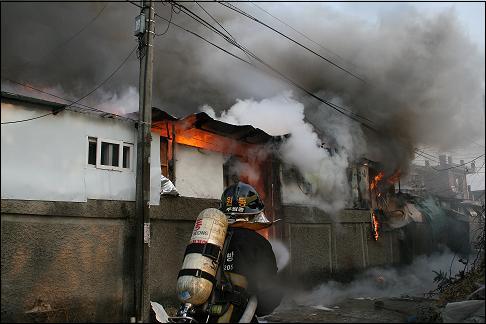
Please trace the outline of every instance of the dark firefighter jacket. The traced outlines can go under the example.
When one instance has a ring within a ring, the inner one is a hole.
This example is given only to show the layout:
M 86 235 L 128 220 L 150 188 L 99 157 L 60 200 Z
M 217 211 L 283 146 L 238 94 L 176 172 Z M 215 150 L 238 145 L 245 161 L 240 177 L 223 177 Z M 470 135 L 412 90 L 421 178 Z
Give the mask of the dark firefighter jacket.
M 282 298 L 282 294 L 277 282 L 277 270 L 276 259 L 270 243 L 262 236 L 254 231 L 242 228 L 232 228 L 233 233 L 222 268 L 234 284 L 238 285 L 241 278 L 246 279 L 245 290 L 248 295 L 256 295 L 258 302 L 256 313 L 257 317 L 269 314 L 280 304 Z M 239 307 L 235 307 L 235 311 L 230 321 L 233 321 L 241 315 L 246 305 L 242 305 Z

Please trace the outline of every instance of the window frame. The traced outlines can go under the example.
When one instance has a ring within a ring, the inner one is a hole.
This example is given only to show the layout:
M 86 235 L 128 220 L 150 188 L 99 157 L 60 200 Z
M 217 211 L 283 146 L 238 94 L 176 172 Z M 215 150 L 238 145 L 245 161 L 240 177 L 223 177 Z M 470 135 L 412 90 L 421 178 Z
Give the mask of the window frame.
M 122 142 L 122 144 L 120 148 L 120 157 L 121 162 L 120 165 L 120 169 L 123 170 L 132 171 L 133 169 L 133 160 L 134 144 L 125 142 Z M 128 161 L 129 167 L 127 168 L 123 167 L 124 158 L 123 153 L 124 146 L 129 148 L 129 157 Z
M 134 156 L 134 145 L 135 144 L 118 140 L 114 140 L 92 136 L 87 136 L 87 146 L 86 163 L 87 167 L 101 169 L 105 170 L 120 171 L 133 171 Z M 102 143 L 106 143 L 116 145 L 118 145 L 118 166 L 106 165 L 101 164 L 101 151 Z M 96 139 L 96 165 L 89 164 L 89 149 L 90 139 Z M 129 147 L 129 155 L 128 159 L 129 167 L 124 169 L 123 165 L 124 159 L 123 155 L 124 147 Z
M 86 138 L 87 139 L 86 146 L 86 167 L 91 168 L 96 168 L 97 149 L 98 145 L 97 137 L 91 136 L 88 135 Z M 93 142 L 96 144 L 95 157 L 95 164 L 91 164 L 89 163 L 89 159 L 90 149 L 89 151 L 90 143 Z M 89 140 L 92 139 L 92 141 Z
M 123 142 L 121 141 L 111 140 L 107 139 L 97 138 L 97 150 L 96 163 L 96 167 L 100 169 L 104 169 L 120 171 L 123 169 L 120 166 L 120 162 L 122 162 L 120 158 L 120 150 L 122 146 Z M 102 142 L 110 144 L 118 145 L 118 166 L 106 165 L 101 164 L 101 147 Z

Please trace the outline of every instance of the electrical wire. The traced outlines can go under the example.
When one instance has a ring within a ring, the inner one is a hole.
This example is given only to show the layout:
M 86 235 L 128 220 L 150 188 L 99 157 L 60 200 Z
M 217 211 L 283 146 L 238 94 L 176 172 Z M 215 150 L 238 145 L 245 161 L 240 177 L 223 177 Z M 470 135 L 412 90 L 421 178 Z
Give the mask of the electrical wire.
M 485 156 L 485 154 L 481 154 L 483 155 L 480 155 L 468 162 L 465 162 L 461 164 L 457 165 L 442 169 L 437 169 L 434 167 L 430 167 L 433 169 L 437 171 L 445 171 L 456 168 L 460 167 L 475 161 L 476 160 L 484 156 Z
M 284 75 L 241 45 L 237 43 L 234 39 L 229 37 L 188 9 L 180 4 L 176 4 L 176 7 L 179 7 L 179 12 L 183 11 L 187 15 L 204 26 L 223 37 L 228 42 L 241 50 L 246 54 L 254 58 L 263 65 L 277 74 L 283 79 L 310 96 L 323 103 L 349 118 L 354 120 L 365 127 L 380 133 L 377 129 L 356 118 L 364 119 L 372 123 L 374 122 L 369 119 L 330 102 L 316 95 Z M 175 26 L 201 39 L 237 59 L 258 69 L 254 64 L 230 52 L 200 35 L 171 21 L 171 23 Z M 417 148 L 414 150 L 419 155 L 427 159 L 437 160 L 437 158 Z M 142 9 L 142 7 L 132 1 L 126 1 Z M 167 19 L 161 16 L 156 13 L 155 15 L 163 20 L 168 21 Z M 345 113 L 351 113 L 351 116 Z
M 365 80 L 357 76 L 338 65 L 321 56 L 305 46 L 284 34 L 247 13 L 235 6 L 229 3 L 227 4 L 223 1 L 216 1 L 226 7 L 235 11 L 248 18 L 255 21 L 277 33 L 291 41 L 306 49 L 310 51 L 314 54 L 322 58 L 331 64 L 352 75 L 365 82 Z M 309 40 L 319 45 L 319 44 L 312 40 L 304 34 L 298 31 L 294 28 L 271 14 L 267 11 L 257 5 L 253 3 L 253 5 L 257 7 L 271 16 L 276 19 L 283 23 Z M 436 158 L 425 152 L 418 149 L 414 150 L 419 152 L 430 156 L 430 159 L 436 159 Z M 370 121 L 369 119 L 366 120 Z
M 347 61 L 342 57 L 338 54 L 323 46 L 323 45 L 316 41 L 310 38 L 309 36 L 302 32 L 298 30 L 283 20 L 274 15 L 265 9 L 258 5 L 253 1 L 250 3 L 257 8 L 278 21 L 291 29 L 309 41 L 318 46 L 325 51 L 328 52 L 336 58 L 340 59 L 342 62 L 351 65 L 356 69 L 356 65 L 352 63 Z
M 25 122 L 37 119 L 51 115 L 59 112 L 77 103 L 91 95 L 107 82 L 121 69 L 138 47 L 137 45 L 135 48 L 131 50 L 127 57 L 121 62 L 113 72 L 97 86 L 86 94 L 80 98 L 68 105 L 59 110 L 54 111 L 50 113 L 44 115 L 26 119 L 6 122 L 2 122 L 1 125 L 13 124 L 18 123 Z
M 154 34 L 154 35 L 159 37 L 165 35 L 168 31 L 170 27 L 172 20 L 174 11 L 174 7 L 172 3 L 170 3 L 171 8 L 170 9 L 170 17 L 166 28 L 164 32 L 159 34 L 155 33 Z
M 317 96 L 308 90 L 296 83 L 279 72 L 268 64 L 264 62 L 253 54 L 230 38 L 198 16 L 180 4 L 177 4 L 182 12 L 183 7 L 188 10 L 184 12 L 190 17 L 216 33 L 222 36 L 226 41 L 240 49 L 245 53 L 248 53 L 258 61 L 276 73 L 280 75 L 280 78 L 290 83 L 310 96 L 324 103 L 339 112 L 356 121 L 366 127 L 374 130 L 379 132 L 371 126 L 364 123 L 344 113 L 347 112 L 354 116 L 368 121 L 372 123 L 370 119 L 366 118 L 333 103 L 323 99 Z M 237 59 L 258 69 L 260 69 L 252 63 L 226 50 L 220 46 L 208 40 L 202 36 L 190 30 L 172 22 L 173 25 L 199 38 L 221 50 Z M 125 1 L 135 6 L 142 8 L 140 5 L 130 0 Z M 161 16 L 156 13 L 155 15 L 163 20 L 168 21 L 167 19 Z
M 196 1 L 196 3 L 208 16 L 220 26 L 235 43 L 237 42 L 235 37 L 214 17 L 198 2 L 200 1 Z M 245 54 L 249 61 L 252 61 L 251 57 L 246 53 Z
M 484 161 L 480 168 L 479 168 L 472 174 L 478 174 L 483 173 L 485 172 L 481 172 L 481 170 L 485 165 L 486 161 Z M 475 177 L 471 183 L 470 182 L 471 188 L 474 183 L 475 185 L 478 179 L 478 177 L 476 177 L 476 179 Z
M 278 34 L 284 37 L 297 45 L 303 48 L 322 59 L 337 68 L 341 70 L 366 84 L 366 80 L 362 77 L 352 72 L 329 59 L 316 52 L 303 44 L 299 42 L 267 24 L 228 2 L 220 1 L 215 1 L 226 7 L 252 20 L 264 26 Z
M 34 120 L 58 113 L 60 111 L 64 109 L 64 108 L 60 109 L 59 109 L 46 114 L 31 118 L 20 120 L 8 122 L 2 122 L 1 125 L 7 124 L 11 124 L 25 122 Z
M 50 56 L 56 51 L 65 46 L 82 33 L 92 24 L 98 19 L 107 7 L 109 4 L 109 2 L 102 7 L 94 17 L 76 32 L 66 39 L 54 47 L 44 54 L 40 56 L 41 57 L 37 60 L 40 61 Z M 4 2 L 6 1 L 1 1 Z
M 294 86 L 308 95 L 325 104 L 335 110 L 351 119 L 352 119 L 363 125 L 363 126 L 374 130 L 378 132 L 378 130 L 360 120 L 361 119 L 367 120 L 372 123 L 372 121 L 366 118 L 322 98 L 316 95 L 282 73 L 275 68 L 270 65 L 257 56 L 252 52 L 223 33 L 203 19 L 186 7 L 178 3 L 174 4 L 177 6 L 187 15 L 207 28 L 218 34 L 222 37 L 229 43 L 233 45 L 241 50 L 245 53 L 249 55 L 281 78 Z
M 436 162 L 437 162 L 441 161 L 436 157 L 424 151 L 417 148 L 415 149 L 415 153 L 427 159 L 428 160 L 432 160 Z
M 237 41 L 236 40 L 228 30 L 216 19 L 198 2 L 200 1 L 196 1 L 196 3 L 206 14 L 222 28 L 233 41 Z
M 329 106 L 335 110 L 356 121 L 365 127 L 373 130 L 379 133 L 379 131 L 373 127 L 357 119 L 352 116 L 346 114 L 346 110 L 341 107 L 323 99 L 317 96 L 313 93 L 298 84 L 289 78 L 284 75 L 274 68 L 262 60 L 250 51 L 241 45 L 237 43 L 235 39 L 230 39 L 220 31 L 216 28 L 185 7 L 179 4 L 176 4 L 184 13 L 190 17 L 221 36 L 228 42 L 241 50 L 248 55 L 253 57 L 262 64 L 277 74 L 283 79 L 290 83 L 297 88 L 304 92 L 308 95 L 324 103 Z M 232 54 L 227 51 L 216 45 L 215 46 L 229 54 L 250 65 L 256 67 L 254 64 Z M 348 110 L 347 112 L 355 116 L 366 120 L 372 122 L 371 120 L 367 118 L 354 113 Z M 206 41 L 208 41 L 202 37 L 192 32 L 191 33 L 197 36 Z M 421 151 L 416 149 L 416 151 Z M 343 109 L 344 111 L 340 110 Z
M 59 99 L 66 101 L 71 103 L 71 106 L 74 106 L 76 104 L 77 107 L 85 107 L 82 109 L 84 109 L 97 112 L 109 114 L 117 117 L 123 119 L 133 122 L 137 122 L 137 120 L 113 113 L 104 111 L 100 109 L 83 104 L 79 103 L 77 103 L 73 100 L 62 97 L 46 91 L 39 89 L 28 84 L 24 83 L 14 80 L 7 78 L 3 78 L 6 80 L 10 82 L 30 89 L 39 92 L 53 97 Z
M 217 1 L 217 2 L 230 9 L 239 13 L 244 16 L 261 24 L 284 37 L 293 42 L 306 49 L 310 51 L 314 54 L 322 58 L 333 65 L 354 76 L 362 81 L 366 81 L 365 80 L 357 76 L 332 62 L 325 58 L 298 42 L 277 30 L 254 17 L 235 6 L 229 3 L 225 5 L 224 1 Z M 296 29 L 285 23 L 262 8 L 253 3 L 253 5 L 258 7 L 265 12 L 294 30 L 315 43 L 314 41 L 310 39 L 305 35 L 298 31 Z M 415 151 L 430 156 L 430 159 L 437 160 L 437 158 L 427 153 L 416 148 Z M 289 81 L 295 86 L 297 85 L 291 80 L 272 68 L 269 68 L 273 71 L 282 76 L 288 81 Z M 302 87 L 298 86 L 297 87 L 316 99 L 321 100 L 317 97 Z M 374 123 L 371 120 L 365 117 L 355 114 L 355 116 L 358 116 L 372 123 Z M 373 130 L 378 131 L 374 128 L 367 125 L 368 124 L 360 123 L 364 126 Z M 267 64 L 257 59 L 259 61 L 263 64 L 268 67 Z

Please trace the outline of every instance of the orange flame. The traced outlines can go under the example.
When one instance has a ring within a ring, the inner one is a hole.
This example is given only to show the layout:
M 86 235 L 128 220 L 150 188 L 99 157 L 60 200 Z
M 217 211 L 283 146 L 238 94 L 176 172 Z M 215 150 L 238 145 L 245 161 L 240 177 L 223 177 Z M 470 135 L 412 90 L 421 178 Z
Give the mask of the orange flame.
M 376 216 L 374 212 L 373 211 L 372 218 L 372 224 L 373 228 L 374 236 L 375 241 L 377 241 L 379 237 L 379 231 L 380 225 Z
M 376 175 L 370 185 L 370 188 L 372 191 L 376 189 L 377 187 L 378 182 L 382 180 L 384 176 L 384 172 L 382 171 L 377 175 Z

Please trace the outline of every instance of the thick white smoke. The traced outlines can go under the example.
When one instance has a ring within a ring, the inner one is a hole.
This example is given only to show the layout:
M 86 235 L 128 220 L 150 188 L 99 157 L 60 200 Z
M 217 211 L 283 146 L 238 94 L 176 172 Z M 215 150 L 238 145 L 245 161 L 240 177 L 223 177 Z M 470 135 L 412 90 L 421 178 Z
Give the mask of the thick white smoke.
M 304 105 L 293 98 L 291 92 L 285 92 L 279 95 L 259 101 L 251 99 L 240 100 L 228 110 L 217 115 L 213 109 L 207 105 L 200 108 L 211 116 L 225 122 L 238 125 L 250 124 L 263 130 L 271 135 L 278 135 L 291 134 L 279 148 L 279 153 L 285 164 L 297 168 L 306 181 L 312 185 L 312 201 L 324 210 L 332 214 L 344 208 L 349 195 L 349 188 L 346 171 L 354 148 L 354 141 L 348 129 L 349 125 L 331 117 L 327 120 L 322 120 L 321 123 L 326 125 L 327 136 L 331 138 L 338 150 L 332 152 L 322 147 L 322 142 L 313 126 L 305 121 Z
M 130 112 L 138 110 L 139 102 L 139 96 L 138 91 L 134 86 L 129 86 L 127 91 L 119 95 L 115 92 L 102 92 L 102 102 L 99 107 L 101 110 L 118 114 L 124 115 Z

